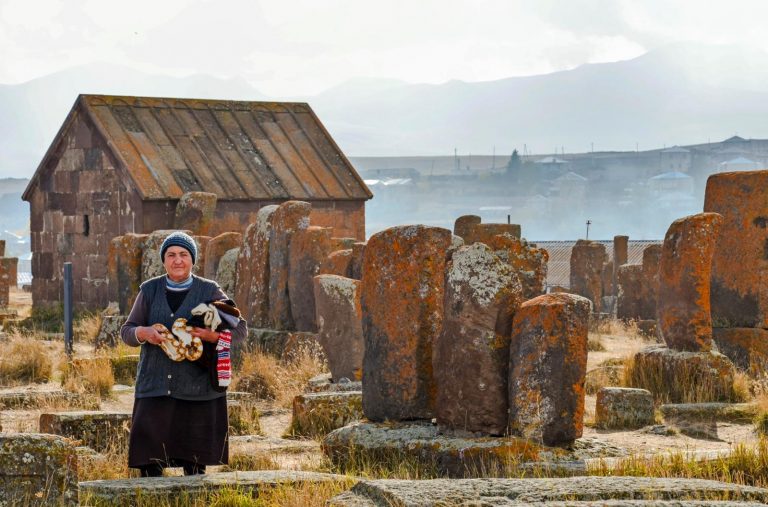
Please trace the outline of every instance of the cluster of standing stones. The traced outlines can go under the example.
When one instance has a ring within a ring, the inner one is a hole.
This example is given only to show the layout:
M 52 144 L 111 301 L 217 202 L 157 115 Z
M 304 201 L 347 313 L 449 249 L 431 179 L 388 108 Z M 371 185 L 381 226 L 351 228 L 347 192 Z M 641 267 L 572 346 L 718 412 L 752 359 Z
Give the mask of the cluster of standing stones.
M 611 263 L 602 244 L 581 239 L 572 249 L 570 291 L 545 294 L 548 253 L 522 239 L 518 224 L 483 224 L 478 216 L 460 216 L 452 231 L 420 225 L 393 227 L 372 236 L 367 242 L 334 237 L 330 228 L 309 225 L 310 204 L 296 201 L 263 207 L 244 233 L 205 236 L 215 211 L 215 196 L 195 193 L 183 197 L 177 209 L 175 228 L 192 232 L 201 250 L 195 272 L 219 281 L 226 293 L 233 294 L 253 330 L 248 341 L 282 355 L 294 344 L 308 338 L 318 341 L 330 365 L 330 381 L 315 380 L 312 389 L 294 402 L 294 431 L 299 434 L 327 435 L 322 446 L 333 461 L 344 461 L 354 446 L 373 452 L 395 449 L 429 457 L 446 475 L 464 476 L 473 462 L 486 465 L 489 458 L 535 462 L 559 458 L 560 450 L 582 435 L 589 315 L 610 312 L 623 319 L 653 321 L 665 346 L 652 346 L 636 354 L 635 361 L 656 369 L 670 385 L 681 372 L 714 383 L 710 395 L 717 400 L 727 399 L 733 382 L 734 365 L 757 374 L 766 371 L 768 300 L 761 289 L 768 267 L 765 246 L 768 242 L 768 171 L 716 174 L 708 180 L 704 213 L 679 219 L 670 226 L 662 244 L 645 248 L 642 264 L 627 264 L 627 236 L 616 236 Z M 0 434 L 0 502 L 20 492 L 33 503 L 44 491 L 46 499 L 74 505 L 77 500 L 76 453 L 68 440 L 50 435 Z M 113 239 L 109 288 L 121 314 L 127 313 L 143 279 L 163 273 L 156 250 L 169 231 L 156 231 L 147 235 L 129 234 Z M 330 503 L 334 505 L 381 505 L 418 499 L 429 486 L 454 498 L 475 497 L 480 483 L 437 483 L 410 491 L 407 482 L 365 481 Z M 569 501 L 584 493 L 583 483 L 509 481 L 488 483 L 489 489 L 518 502 L 553 501 L 558 487 Z M 597 419 L 605 427 L 622 427 L 622 407 L 653 414 L 651 393 L 628 389 L 607 389 L 598 394 Z M 105 445 L 103 435 L 126 423 L 123 414 L 107 414 L 87 431 L 75 429 L 83 417 L 43 414 L 40 432 L 75 433 L 97 450 Z M 617 491 L 585 500 L 616 498 L 634 488 L 670 491 L 720 491 L 720 483 L 633 479 L 631 484 L 597 486 Z M 329 480 L 329 476 L 307 477 L 288 474 L 284 477 L 240 476 L 246 484 Z M 768 500 L 765 490 L 734 488 L 726 493 L 737 503 Z M 325 404 L 333 417 L 320 426 L 307 415 Z M 121 316 L 114 316 L 111 331 L 106 318 L 103 343 L 114 342 Z M 209 489 L 222 481 L 192 478 L 183 487 Z M 95 495 L 112 495 L 103 483 L 86 486 Z M 347 423 L 364 416 L 369 422 Z M 121 491 L 136 487 L 128 480 Z M 737 410 L 717 405 L 715 411 Z

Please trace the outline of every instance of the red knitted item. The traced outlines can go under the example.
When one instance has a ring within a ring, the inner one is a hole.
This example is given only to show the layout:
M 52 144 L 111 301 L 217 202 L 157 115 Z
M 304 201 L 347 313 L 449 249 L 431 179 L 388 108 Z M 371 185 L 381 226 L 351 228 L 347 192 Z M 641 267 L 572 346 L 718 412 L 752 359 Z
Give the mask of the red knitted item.
M 231 330 L 224 330 L 219 333 L 219 337 L 216 349 L 217 351 L 217 366 L 216 366 L 218 382 L 219 386 L 224 387 L 229 386 L 231 379 L 231 363 L 230 358 L 231 336 Z

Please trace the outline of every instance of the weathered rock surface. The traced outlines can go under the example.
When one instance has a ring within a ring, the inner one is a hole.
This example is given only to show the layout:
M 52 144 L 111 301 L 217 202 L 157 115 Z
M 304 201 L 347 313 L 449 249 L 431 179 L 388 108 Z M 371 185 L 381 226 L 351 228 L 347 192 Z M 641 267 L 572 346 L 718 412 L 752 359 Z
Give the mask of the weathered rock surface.
M 493 476 L 504 476 L 522 462 L 554 461 L 566 456 L 565 450 L 557 449 L 546 449 L 523 439 L 490 437 L 462 438 L 439 434 L 437 427 L 429 423 L 388 423 L 384 424 L 364 423 L 353 423 L 329 433 L 322 442 L 323 451 L 334 464 L 344 469 L 361 459 L 365 462 L 374 462 L 396 463 L 402 460 L 417 461 L 420 465 L 450 477 Z
M 718 439 L 717 422 L 722 421 L 745 424 L 751 424 L 758 412 L 758 408 L 756 404 L 741 403 L 737 404 L 719 403 L 692 403 L 688 404 L 669 404 L 661 405 L 660 410 L 666 424 L 684 434 L 695 438 Z
M 142 278 L 142 259 L 144 248 L 144 244 L 148 236 L 144 234 L 134 234 L 130 233 L 114 238 L 109 244 L 108 273 L 110 300 L 118 302 L 120 313 L 125 314 L 129 312 L 138 293 Z
M 195 265 L 193 266 L 192 273 L 199 276 L 203 276 L 204 268 L 206 261 L 206 257 L 209 243 L 212 238 L 209 236 L 196 235 L 192 236 L 196 243 L 198 250 Z
M 187 192 L 182 195 L 176 207 L 174 221 L 174 227 L 178 229 L 184 229 L 189 230 L 198 235 L 208 235 L 211 231 L 211 227 L 213 223 L 217 201 L 217 197 L 215 193 L 201 192 Z
M 596 425 L 601 428 L 608 429 L 636 429 L 654 423 L 654 406 L 652 393 L 644 389 L 613 387 L 604 387 L 598 391 L 596 405 Z
M 666 344 L 672 349 L 692 351 L 708 351 L 712 349 L 712 322 L 710 312 L 710 282 L 712 255 L 722 217 L 716 213 L 701 213 L 676 220 L 670 225 L 664 240 L 660 268 L 660 284 L 657 310 L 659 331 Z
M 71 442 L 64 438 L 52 435 L 22 433 L 18 434 L 0 433 L 0 505 L 57 505 L 78 506 L 77 458 L 75 447 Z
M 651 506 L 733 506 L 757 505 L 768 500 L 768 490 L 722 482 L 697 479 L 676 479 L 637 477 L 573 477 L 545 479 L 464 479 L 402 480 L 388 479 L 359 481 L 351 490 L 329 500 L 329 507 L 425 507 L 429 505 L 491 505 L 495 506 L 558 505 L 562 506 L 599 505 L 623 506 L 628 505 Z
M 650 346 L 636 353 L 634 357 L 633 373 L 630 380 L 633 386 L 646 389 L 653 393 L 655 398 L 666 402 L 677 403 L 722 401 L 730 401 L 733 396 L 734 366 L 727 357 L 714 351 L 701 352 L 678 351 L 662 346 Z
M 524 302 L 514 316 L 510 353 L 509 401 L 510 409 L 509 424 L 511 433 L 549 445 L 567 444 L 582 435 L 583 423 L 587 350 L 587 330 L 590 312 L 590 303 L 586 298 L 569 294 L 547 294 Z
M 523 298 L 528 300 L 545 293 L 547 273 L 547 265 L 549 258 L 548 252 L 544 249 L 537 248 L 529 243 L 524 239 L 505 234 L 501 234 L 490 238 L 487 244 L 498 257 L 511 266 L 519 278 L 523 289 Z
M 363 364 L 363 406 L 366 417 L 373 421 L 432 418 L 436 393 L 432 367 L 432 343 L 442 328 L 446 252 L 451 242 L 451 233 L 446 229 L 416 225 L 389 228 L 372 236 L 367 243 L 363 264 L 362 308 L 365 349 Z
M 236 269 L 240 248 L 234 248 L 227 251 L 221 258 L 218 265 L 217 272 L 214 278 L 219 284 L 224 293 L 231 297 L 235 294 L 237 283 L 237 274 Z
M 332 228 L 311 226 L 305 229 L 297 229 L 292 235 L 289 260 L 288 292 L 290 296 L 290 312 L 294 322 L 294 328 L 299 331 L 317 332 L 317 325 L 315 319 L 315 299 L 313 285 L 313 278 L 319 274 L 320 265 L 330 254 L 332 247 Z
M 453 234 L 462 238 L 465 239 L 469 236 L 471 231 L 475 226 L 480 224 L 482 221 L 481 217 L 476 215 L 464 215 L 457 218 L 454 223 Z
M 219 264 L 224 254 L 234 248 L 239 248 L 242 242 L 242 234 L 235 232 L 226 232 L 212 238 L 208 243 L 206 249 L 203 270 L 203 276 L 212 279 L 216 279 Z
M 138 494 L 148 505 L 153 503 L 160 505 L 171 502 L 180 497 L 203 502 L 209 494 L 222 489 L 232 490 L 255 497 L 260 490 L 282 486 L 300 486 L 304 484 L 344 480 L 343 476 L 313 472 L 289 471 L 240 471 L 236 472 L 224 472 L 182 477 L 159 477 L 115 480 L 103 480 L 80 482 L 80 497 L 99 505 L 114 506 L 134 505 Z
M 314 294 L 316 314 L 316 321 L 318 325 L 318 339 L 328 359 L 328 365 L 333 379 L 337 381 L 343 378 L 351 380 L 361 380 L 364 351 L 364 344 L 362 326 L 361 281 L 334 275 L 319 275 L 314 278 Z
M 768 330 L 757 328 L 713 328 L 713 339 L 719 351 L 726 356 L 739 368 L 757 377 L 763 375 L 768 369 Z
M 612 277 L 613 291 L 608 294 L 617 295 L 616 288 L 617 290 L 617 277 L 619 268 L 628 262 L 628 246 L 629 236 L 618 235 L 613 237 L 613 257 L 611 262 L 612 266 Z
M 662 248 L 662 244 L 654 244 L 646 247 L 643 251 L 643 261 L 642 259 L 644 281 L 642 285 L 641 306 L 641 319 L 656 321 L 657 317 L 656 309 L 657 310 L 659 287 L 660 283 L 659 274 L 659 269 L 661 260 Z
M 596 313 L 600 313 L 601 309 L 602 287 L 602 273 L 608 258 L 604 244 L 586 240 L 578 240 L 572 249 L 570 261 L 570 292 L 585 297 L 591 301 L 593 305 L 592 310 Z
M 272 215 L 271 226 L 269 233 L 269 315 L 271 327 L 275 329 L 295 330 L 295 321 L 291 309 L 291 303 L 289 289 L 291 242 L 295 232 L 309 228 L 310 203 L 300 201 L 288 201 L 279 205 Z
M 768 259 L 765 248 L 768 237 L 768 171 L 747 171 L 713 174 L 707 180 L 704 207 L 704 211 L 719 213 L 723 218 L 712 259 L 711 284 L 712 317 L 717 327 L 751 327 L 768 328 L 768 293 L 764 290 L 768 273 Z
M 289 435 L 313 437 L 323 436 L 338 428 L 359 420 L 363 418 L 362 405 L 362 391 L 341 392 L 306 393 L 295 397 L 293 401 L 293 417 L 288 431 Z
M 131 413 L 92 411 L 41 413 L 39 421 L 39 429 L 40 433 L 59 435 L 81 441 L 82 444 L 100 452 L 107 450 L 111 446 L 116 449 L 120 448 L 126 443 L 131 419 Z
M 365 250 L 367 246 L 367 242 L 355 242 L 352 247 L 352 257 L 349 268 L 349 277 L 358 280 L 362 280 L 363 261 Z
M 352 260 L 353 249 L 347 249 L 345 250 L 338 250 L 330 253 L 323 261 L 320 266 L 318 273 L 319 275 L 328 274 L 349 277 L 350 264 Z
M 248 322 L 250 326 L 264 328 L 271 327 L 269 312 L 269 285 L 270 281 L 269 246 L 273 217 L 278 205 L 267 205 L 258 210 L 255 223 L 249 225 L 246 229 L 238 255 L 236 267 L 237 279 L 234 299 L 239 306 L 244 317 Z
M 642 264 L 625 264 L 618 269 L 617 276 L 617 291 L 618 295 L 617 304 L 617 311 L 616 315 L 618 319 L 635 320 L 640 319 L 642 315 L 644 274 Z
M 470 228 L 465 238 L 461 236 L 464 240 L 466 246 L 478 242 L 488 244 L 495 235 L 507 234 L 513 237 L 521 238 L 521 228 L 519 224 L 488 223 L 486 224 L 480 223 Z
M 98 403 L 93 396 L 87 396 L 77 393 L 73 393 L 60 390 L 51 390 L 43 391 L 18 389 L 18 391 L 3 391 L 0 395 L 0 409 L 5 410 L 19 409 L 62 408 L 71 408 L 98 409 Z
M 95 344 L 96 348 L 114 347 L 121 342 L 120 333 L 120 329 L 127 319 L 127 315 L 117 315 L 115 316 L 102 316 L 102 321 L 101 326 L 95 340 Z
M 10 286 L 16 287 L 18 276 L 18 258 L 14 257 L 0 257 L 0 308 L 8 308 L 10 300 Z
M 433 367 L 437 391 L 435 414 L 439 425 L 443 428 L 494 435 L 504 435 L 508 424 L 508 404 L 509 348 L 513 314 L 522 301 L 522 288 L 517 275 L 510 265 L 499 258 L 483 242 L 467 246 L 463 246 L 455 251 L 447 267 L 444 306 L 445 315 L 442 330 L 433 345 Z
M 349 381 L 342 379 L 338 382 L 333 382 L 330 373 L 323 373 L 311 378 L 307 383 L 306 392 L 314 393 L 325 392 L 339 392 L 362 391 L 362 382 L 358 381 Z

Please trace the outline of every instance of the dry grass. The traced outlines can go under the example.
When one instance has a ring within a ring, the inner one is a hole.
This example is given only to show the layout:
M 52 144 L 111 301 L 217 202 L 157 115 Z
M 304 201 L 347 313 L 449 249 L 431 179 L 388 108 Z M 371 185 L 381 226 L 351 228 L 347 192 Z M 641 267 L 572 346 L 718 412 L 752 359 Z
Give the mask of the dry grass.
M 128 468 L 127 443 L 127 438 L 116 439 L 110 443 L 106 451 L 101 454 L 78 456 L 78 481 L 125 479 L 124 478 L 138 475 L 138 471 Z
M 91 344 L 95 343 L 96 338 L 101 328 L 102 322 L 102 318 L 100 314 L 84 313 L 79 315 L 73 322 L 73 339 L 78 342 Z
M 619 358 L 611 358 L 603 361 L 596 367 L 586 372 L 585 391 L 588 395 L 596 394 L 602 387 L 615 387 L 625 385 L 624 374 L 624 360 Z
M 44 343 L 29 337 L 16 334 L 0 346 L 0 385 L 16 385 L 26 383 L 41 383 L 50 380 L 53 369 L 50 352 Z
M 590 470 L 590 475 L 607 476 L 673 477 L 706 479 L 760 487 L 766 487 L 768 483 L 768 440 L 761 438 L 757 445 L 749 446 L 737 444 L 729 455 L 714 460 L 698 461 L 683 453 L 668 455 L 661 455 L 650 458 L 631 457 L 620 461 L 614 466 L 607 466 L 603 463 Z
M 697 403 L 717 401 L 730 402 L 742 402 L 749 398 L 749 390 L 747 377 L 743 374 L 737 374 L 734 378 L 734 383 L 730 386 L 725 386 L 721 380 L 710 375 L 702 375 L 700 366 L 683 364 L 675 370 L 674 375 L 664 372 L 664 367 L 651 362 L 638 362 L 635 356 L 629 356 L 624 361 L 624 377 L 626 386 L 645 389 L 653 393 L 656 403 Z
M 291 408 L 294 397 L 304 392 L 306 386 L 309 379 L 327 370 L 326 364 L 309 351 L 298 351 L 291 361 L 283 362 L 272 356 L 257 350 L 244 355 L 240 368 L 235 374 L 235 390 L 241 390 L 251 392 L 264 399 L 274 399 L 277 405 L 284 408 Z
M 61 381 L 62 387 L 68 391 L 78 393 L 88 393 L 93 394 L 102 399 L 110 397 L 115 381 L 111 363 L 108 357 L 101 357 L 82 359 L 75 359 L 70 362 L 64 362 L 61 367 L 62 376 Z
M 602 342 L 600 335 L 595 336 L 593 335 L 588 336 L 587 350 L 591 352 L 605 351 L 606 349 Z

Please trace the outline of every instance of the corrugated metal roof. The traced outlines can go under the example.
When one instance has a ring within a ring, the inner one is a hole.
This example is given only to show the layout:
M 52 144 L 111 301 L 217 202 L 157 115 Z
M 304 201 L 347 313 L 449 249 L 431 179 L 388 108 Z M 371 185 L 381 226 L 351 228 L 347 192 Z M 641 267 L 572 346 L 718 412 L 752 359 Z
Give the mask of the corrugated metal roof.
M 558 286 L 566 288 L 570 288 L 570 264 L 571 250 L 577 241 L 534 241 L 537 247 L 546 249 L 549 254 L 547 281 L 547 286 Z M 654 244 L 661 244 L 662 240 L 628 240 L 628 264 L 641 264 L 644 249 L 648 246 Z M 613 257 L 613 240 L 596 240 L 595 242 L 605 244 L 606 250 L 610 261 Z
M 307 104 L 89 95 L 80 95 L 69 117 L 79 106 L 84 110 L 113 149 L 117 158 L 123 162 L 143 199 L 177 199 L 187 191 L 214 192 L 221 200 L 282 199 L 325 200 L 351 200 L 370 199 L 372 194 Z M 52 150 L 50 150 L 38 168 L 40 172 Z M 66 129 L 62 128 L 53 144 L 57 142 Z M 27 192 L 35 181 L 33 177 Z

